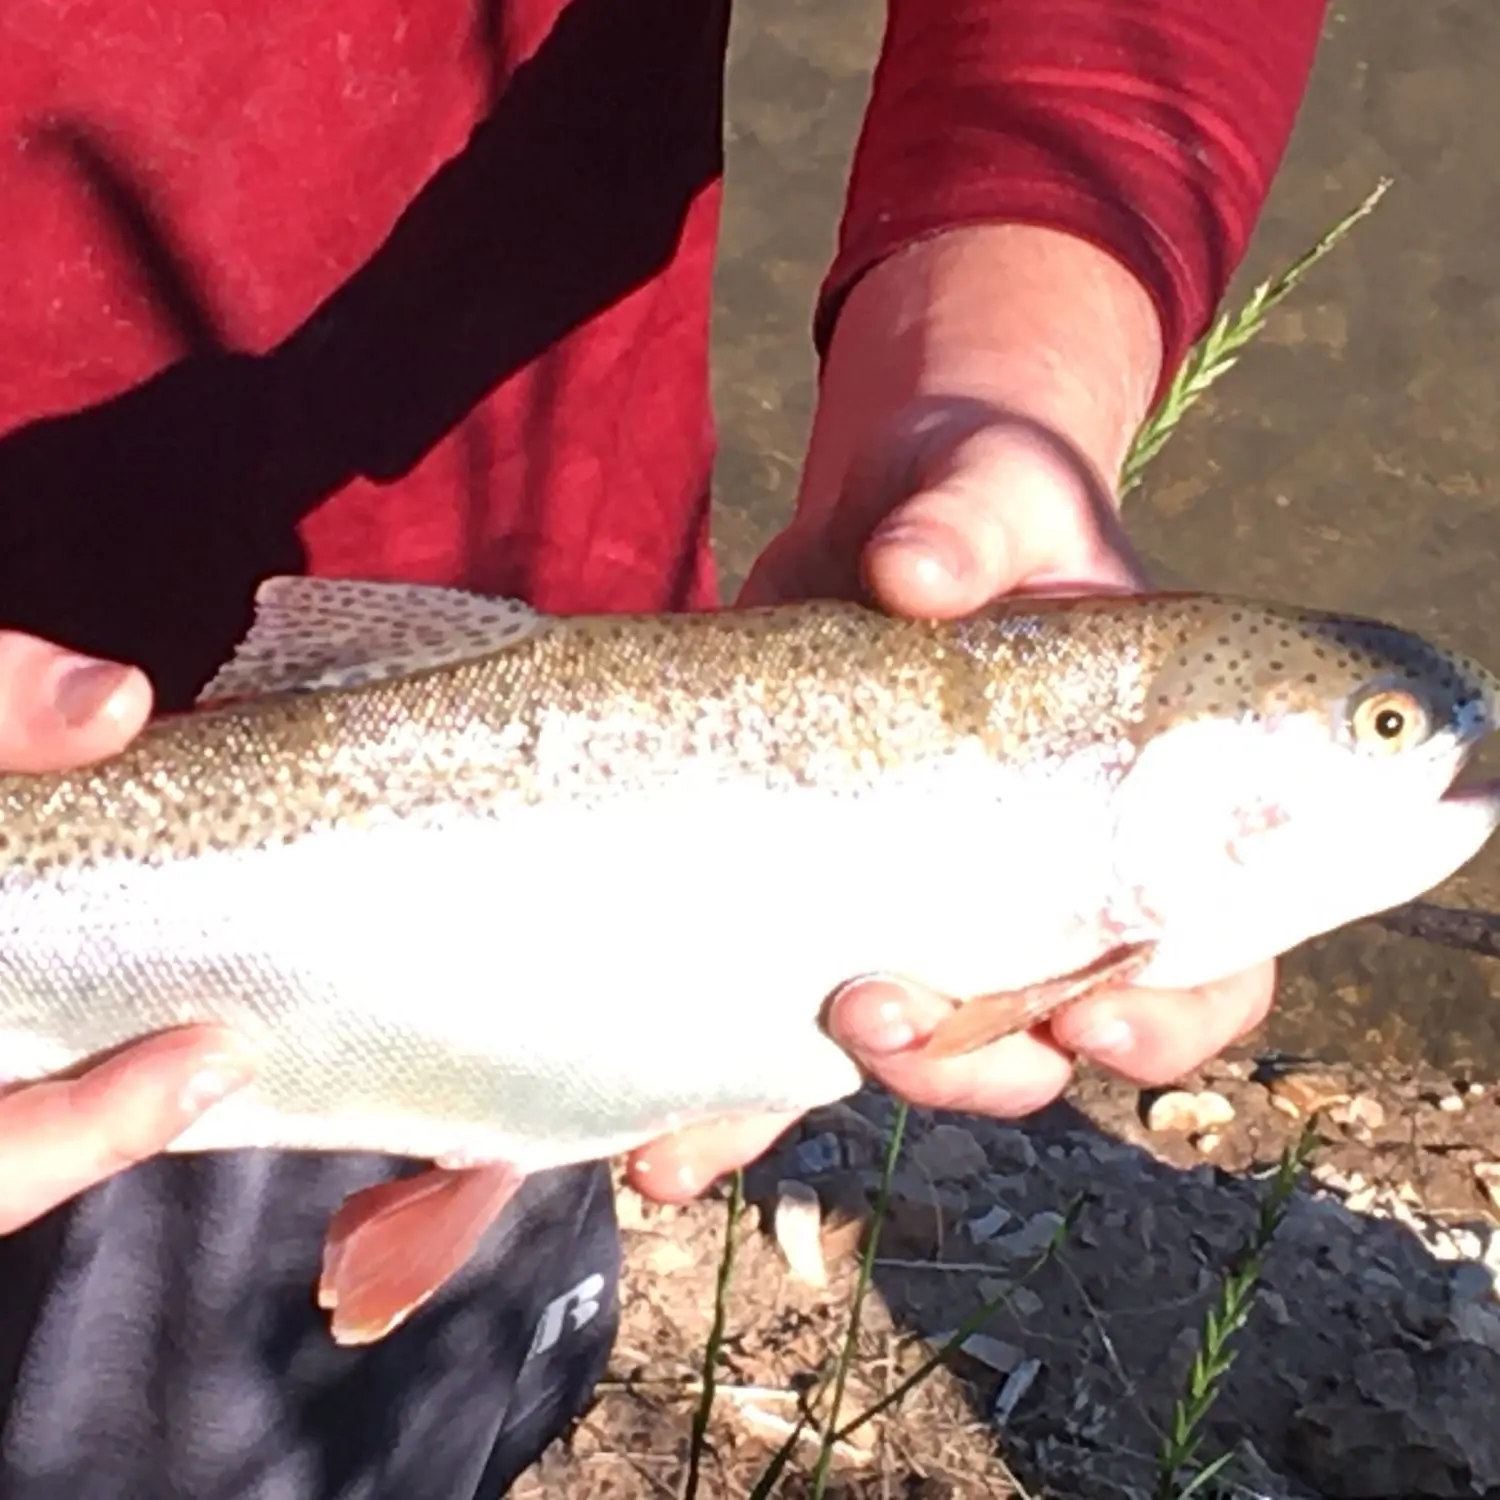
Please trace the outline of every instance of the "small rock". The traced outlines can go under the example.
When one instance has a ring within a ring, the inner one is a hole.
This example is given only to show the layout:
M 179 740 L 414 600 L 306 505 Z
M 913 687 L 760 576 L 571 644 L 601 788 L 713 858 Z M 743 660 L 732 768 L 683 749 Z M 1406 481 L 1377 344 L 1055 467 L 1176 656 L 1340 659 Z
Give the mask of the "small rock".
M 661 1276 L 680 1274 L 694 1264 L 694 1256 L 687 1248 L 674 1238 L 663 1237 L 656 1240 L 646 1255 L 646 1264 L 652 1273 Z
M 615 1201 L 617 1223 L 622 1231 L 638 1231 L 644 1229 L 646 1225 L 645 1205 L 641 1195 L 628 1185 L 622 1185 L 616 1190 Z
M 843 1164 L 842 1144 L 837 1136 L 829 1131 L 799 1142 L 793 1152 L 793 1159 L 796 1169 L 804 1175 L 815 1176 L 831 1171 Z
M 1040 1253 L 1046 1248 L 1064 1222 L 1064 1216 L 1056 1211 L 1044 1210 L 1034 1215 L 1020 1228 L 1010 1234 L 998 1237 L 990 1242 L 994 1250 L 1004 1256 L 1017 1257 L 1032 1256 Z
M 1494 1275 L 1484 1266 L 1468 1260 L 1453 1264 L 1450 1271 L 1448 1284 L 1450 1308 L 1472 1303 L 1482 1303 L 1493 1299 L 1495 1292 Z
M 1492 1303 L 1471 1299 L 1460 1304 L 1450 1312 L 1449 1321 L 1457 1337 L 1466 1342 L 1479 1344 L 1500 1354 L 1500 1309 Z
M 1197 1133 L 1190 1137 L 1190 1142 L 1196 1150 L 1205 1155 L 1212 1155 L 1222 1143 L 1223 1138 L 1221 1132 L 1209 1130 Z
M 1270 1321 L 1278 1326 L 1285 1327 L 1290 1325 L 1291 1317 L 1284 1298 L 1272 1288 L 1262 1285 L 1256 1292 L 1256 1300 L 1261 1305 Z
M 1202 1132 L 1230 1123 L 1235 1117 L 1234 1107 L 1225 1096 L 1212 1090 L 1194 1092 L 1185 1090 L 1170 1090 L 1154 1098 L 1147 1111 L 1145 1122 L 1148 1129 L 1155 1133 L 1167 1132 L 1186 1133 Z
M 995 1131 L 990 1137 L 990 1157 L 999 1171 L 1022 1174 L 1031 1172 L 1037 1165 L 1036 1152 L 1029 1138 L 1020 1129 L 1011 1128 Z
M 1044 1304 L 1040 1296 L 1030 1288 L 1025 1286 L 1016 1286 L 1011 1295 L 1009 1304 L 1012 1312 L 1021 1318 L 1033 1318 L 1042 1312 Z
M 777 1244 L 793 1276 L 808 1285 L 819 1288 L 826 1287 L 828 1280 L 822 1245 L 821 1207 L 817 1193 L 810 1185 L 795 1179 L 785 1179 L 778 1183 L 774 1215 L 774 1233 Z
M 1462 1112 L 1465 1107 L 1465 1099 L 1457 1093 L 1451 1093 L 1438 1098 L 1437 1105 L 1438 1109 L 1446 1113 L 1452 1114 Z
M 1014 1217 L 1009 1210 L 998 1204 L 992 1206 L 985 1214 L 967 1221 L 970 1238 L 977 1244 L 985 1243 L 993 1239 Z
M 1277 1074 L 1267 1085 L 1270 1102 L 1275 1109 L 1296 1119 L 1304 1119 L 1334 1106 L 1348 1103 L 1352 1097 L 1348 1087 L 1334 1074 L 1314 1071 L 1296 1071 Z
M 937 1125 L 913 1147 L 911 1155 L 913 1163 L 934 1181 L 940 1183 L 976 1177 L 988 1171 L 989 1163 L 985 1152 L 971 1132 L 955 1125 L 945 1123 Z
M 1385 1108 L 1374 1098 L 1367 1095 L 1355 1095 L 1344 1101 L 1330 1106 L 1327 1112 L 1330 1120 L 1334 1123 L 1349 1129 L 1376 1131 L 1384 1126 L 1386 1119 Z
M 997 1426 L 1005 1426 L 1016 1406 L 1029 1390 L 1040 1372 L 1041 1362 L 1033 1358 L 1024 1361 L 1009 1374 L 996 1397 L 991 1412 L 992 1421 Z
M 1024 1351 L 1015 1345 L 981 1333 L 976 1333 L 968 1336 L 959 1347 L 964 1354 L 984 1364 L 998 1373 L 1007 1374 L 1014 1370 L 1024 1358 Z M 945 1347 L 958 1330 L 950 1329 L 930 1334 L 928 1338 L 934 1348 Z

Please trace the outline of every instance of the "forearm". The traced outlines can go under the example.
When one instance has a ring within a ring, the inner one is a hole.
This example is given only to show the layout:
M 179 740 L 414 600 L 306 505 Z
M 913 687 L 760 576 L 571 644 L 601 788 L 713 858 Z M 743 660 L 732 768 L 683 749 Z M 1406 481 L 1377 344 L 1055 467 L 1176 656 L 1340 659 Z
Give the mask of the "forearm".
M 887 33 L 854 166 L 837 258 L 825 284 L 817 316 L 818 347 L 825 350 L 845 299 L 868 272 L 897 251 L 950 229 L 1013 223 L 1054 230 L 1096 246 L 1131 272 L 1154 306 L 1161 336 L 1160 378 L 1167 378 L 1211 317 L 1244 251 L 1291 132 L 1316 47 L 1325 0 L 1021 0 L 891 0 Z
M 814 444 L 809 462 L 842 471 L 852 445 L 874 414 L 940 406 L 950 397 L 957 423 L 975 403 L 1037 422 L 1067 440 L 1107 483 L 1112 482 L 1155 391 L 1162 362 L 1161 326 L 1152 300 L 1139 280 L 1112 256 L 1068 234 L 1026 225 L 982 225 L 942 234 L 892 254 L 858 282 L 843 307 L 825 361 L 818 423 L 824 440 Z M 812 490 L 825 488 L 816 474 L 808 474 Z

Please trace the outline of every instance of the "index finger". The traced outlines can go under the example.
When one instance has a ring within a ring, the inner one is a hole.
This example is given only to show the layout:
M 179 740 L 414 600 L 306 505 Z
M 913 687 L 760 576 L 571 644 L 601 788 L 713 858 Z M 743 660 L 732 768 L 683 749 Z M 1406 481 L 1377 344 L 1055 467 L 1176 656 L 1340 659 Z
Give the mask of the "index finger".
M 121 1051 L 80 1076 L 24 1085 L 0 1097 L 0 1235 L 20 1228 L 89 1187 L 165 1149 L 209 1107 L 249 1080 L 253 1062 L 244 1045 L 218 1027 L 196 1026 L 165 1033 Z
M 65 770 L 101 760 L 123 749 L 142 727 L 152 710 L 151 684 L 140 670 L 122 663 L 94 659 L 21 632 L 0 631 L 0 772 L 39 772 Z

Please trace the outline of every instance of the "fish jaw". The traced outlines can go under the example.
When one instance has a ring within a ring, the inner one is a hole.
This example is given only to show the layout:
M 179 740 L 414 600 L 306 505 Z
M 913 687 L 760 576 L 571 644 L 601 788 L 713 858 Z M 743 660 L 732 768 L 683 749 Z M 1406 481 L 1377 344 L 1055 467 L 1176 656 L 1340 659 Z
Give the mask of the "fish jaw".
M 1454 781 L 1470 747 L 1455 740 L 1438 742 L 1428 755 L 1405 766 L 1356 760 L 1305 724 L 1199 720 L 1168 731 L 1149 746 L 1121 789 L 1117 835 L 1123 882 L 1162 925 L 1157 950 L 1137 982 L 1169 989 L 1204 985 L 1281 955 L 1307 941 L 1415 898 L 1441 883 L 1475 857 L 1500 824 L 1500 782 L 1460 789 Z

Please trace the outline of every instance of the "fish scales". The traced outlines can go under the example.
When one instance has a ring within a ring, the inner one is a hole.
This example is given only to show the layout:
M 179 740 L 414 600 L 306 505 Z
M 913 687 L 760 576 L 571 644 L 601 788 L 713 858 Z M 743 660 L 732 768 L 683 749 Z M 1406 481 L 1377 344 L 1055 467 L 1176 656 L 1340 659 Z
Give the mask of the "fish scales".
M 1121 940 L 1160 936 L 1161 917 L 1120 869 L 1121 784 L 1152 743 L 1202 719 L 1229 732 L 1265 709 L 1324 716 L 1371 672 L 1420 684 L 1436 722 L 1492 701 L 1487 673 L 1389 627 L 1197 596 L 1019 603 L 953 624 L 896 621 L 849 604 L 817 603 L 706 615 L 496 620 L 476 601 L 426 620 L 423 590 L 394 590 L 416 613 L 382 658 L 380 616 L 365 659 L 349 638 L 326 646 L 348 592 L 303 580 L 292 603 L 328 600 L 246 642 L 242 686 L 272 685 L 153 725 L 128 751 L 97 768 L 55 776 L 0 778 L 0 1071 L 29 1077 L 167 1024 L 221 1019 L 255 1032 L 265 1053 L 261 1079 L 183 1138 L 183 1149 L 265 1145 L 501 1157 L 527 1169 L 611 1153 L 683 1120 L 728 1109 L 804 1108 L 852 1090 L 859 1074 L 816 1026 L 823 998 L 842 981 L 873 969 L 909 973 L 963 999 L 1083 970 Z

